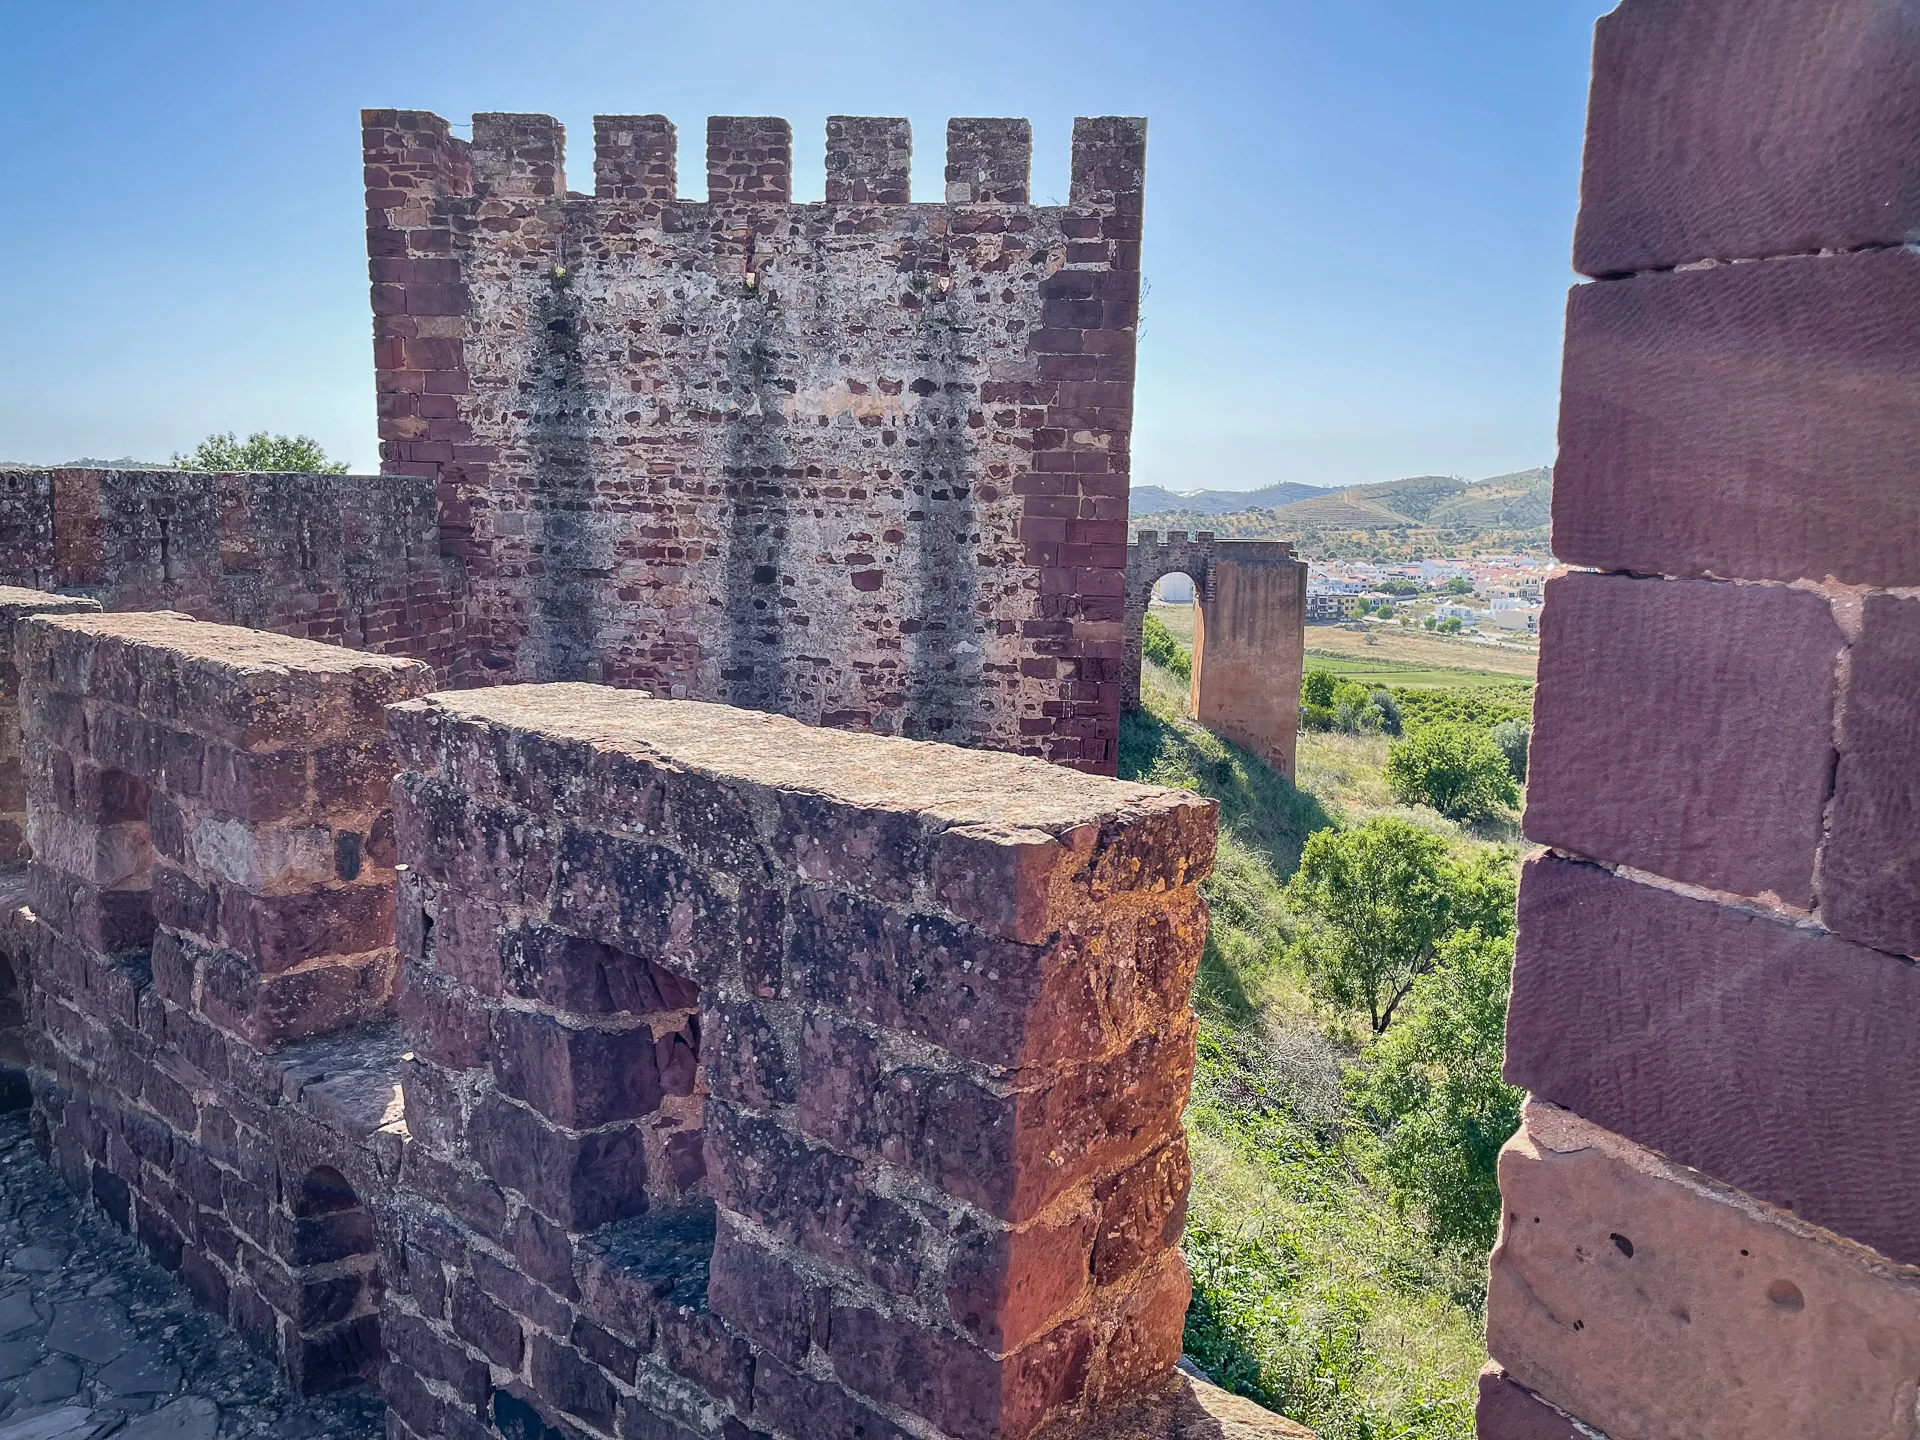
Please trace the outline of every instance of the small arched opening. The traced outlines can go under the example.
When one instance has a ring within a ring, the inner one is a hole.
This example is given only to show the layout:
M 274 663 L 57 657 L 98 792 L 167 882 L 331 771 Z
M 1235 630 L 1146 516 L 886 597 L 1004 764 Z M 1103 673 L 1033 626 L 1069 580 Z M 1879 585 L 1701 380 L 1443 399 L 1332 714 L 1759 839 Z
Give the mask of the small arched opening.
M 1202 636 L 1198 613 L 1199 590 L 1194 577 L 1181 569 L 1164 574 L 1154 582 L 1141 624 L 1141 704 L 1150 688 L 1162 695 L 1164 701 L 1177 701 L 1183 714 L 1194 714 L 1193 680 Z
M 312 1168 L 286 1198 L 292 1221 L 286 1252 L 281 1257 L 293 1273 L 288 1302 L 293 1312 L 285 1316 L 287 1369 L 302 1392 L 312 1394 L 376 1381 L 382 1362 L 378 1312 L 381 1289 L 375 1229 L 371 1215 L 347 1178 L 334 1167 L 323 1165 Z

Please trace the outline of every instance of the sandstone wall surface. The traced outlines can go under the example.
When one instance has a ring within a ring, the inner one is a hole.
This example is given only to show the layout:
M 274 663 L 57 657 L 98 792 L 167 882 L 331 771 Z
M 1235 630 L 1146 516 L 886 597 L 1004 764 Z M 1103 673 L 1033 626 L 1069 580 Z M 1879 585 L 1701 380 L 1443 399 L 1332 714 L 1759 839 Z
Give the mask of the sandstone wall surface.
M 1920 6 L 1869 0 L 1760 5 L 1629 0 L 1600 22 L 1577 262 L 1594 280 L 1573 291 L 1553 518 L 1555 553 L 1584 568 L 1547 587 L 1525 833 L 1547 847 L 1524 872 L 1505 1073 L 1536 1098 L 1500 1165 L 1506 1211 L 1492 1269 L 1480 1433 L 1491 1440 L 1588 1430 L 1643 1440 L 1715 1440 L 1756 1434 L 1914 1437 L 1919 1268 L 1912 987 L 1920 973 L 1919 604 L 1912 596 L 1912 436 L 1920 431 L 1920 257 L 1909 247 L 1916 191 L 1911 79 L 1920 72 Z

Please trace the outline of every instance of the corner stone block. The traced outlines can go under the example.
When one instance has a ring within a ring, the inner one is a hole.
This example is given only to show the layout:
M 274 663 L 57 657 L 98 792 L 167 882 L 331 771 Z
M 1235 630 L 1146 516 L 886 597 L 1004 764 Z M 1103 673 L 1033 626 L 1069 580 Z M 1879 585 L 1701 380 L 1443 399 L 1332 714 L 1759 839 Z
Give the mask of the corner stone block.
M 1920 27 L 1910 6 L 1873 0 L 1628 0 L 1598 22 L 1580 218 L 1575 245 L 1575 267 L 1591 276 L 1661 269 L 1704 259 L 1742 259 L 1905 244 L 1920 227 Z
M 1920 491 L 1910 481 L 1920 463 L 1920 397 L 1911 379 L 1920 369 L 1920 255 L 1899 249 L 1728 266 L 1581 285 L 1570 295 L 1553 520 L 1553 552 L 1568 564 L 1641 574 L 1901 586 L 1920 585 L 1920 553 L 1906 538 L 1920 531 Z
M 1920 1383 L 1920 1274 L 1781 1214 L 1577 1117 L 1535 1101 L 1498 1164 L 1504 1209 L 1501 1239 L 1492 1258 L 1487 1307 L 1489 1352 L 1513 1381 L 1606 1435 L 1741 1440 L 1761 1435 L 1844 1436 L 1852 1440 L 1909 1440 Z
M 1860 636 L 1851 647 L 1849 677 L 1842 710 L 1840 753 L 1827 841 L 1820 863 L 1821 918 L 1837 934 L 1881 950 L 1920 957 L 1920 723 L 1920 600 L 1875 593 L 1865 599 Z
M 1673 893 L 1552 855 L 1530 860 L 1524 874 L 1505 1066 L 1508 1081 L 1648 1147 L 1906 1264 L 1920 1263 L 1920 1039 L 1908 1020 L 1920 1006 L 1920 966 L 1776 918 Z
M 1845 639 L 1822 596 L 1782 587 L 1651 580 L 1576 572 L 1548 583 L 1524 831 L 1534 842 L 1711 889 L 1812 909 L 1814 862 L 1832 770 L 1835 669 Z

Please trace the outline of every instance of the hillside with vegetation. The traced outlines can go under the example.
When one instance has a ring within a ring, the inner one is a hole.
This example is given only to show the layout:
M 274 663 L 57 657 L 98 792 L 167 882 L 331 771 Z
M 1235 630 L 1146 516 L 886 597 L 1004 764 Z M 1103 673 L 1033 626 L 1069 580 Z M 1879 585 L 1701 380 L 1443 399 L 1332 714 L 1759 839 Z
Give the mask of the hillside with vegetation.
M 1366 558 L 1389 562 L 1488 551 L 1545 551 L 1548 543 L 1552 475 L 1545 467 L 1473 482 L 1455 477 L 1428 476 L 1319 493 L 1277 504 L 1268 492 L 1206 492 L 1183 497 L 1149 487 L 1136 488 L 1132 508 L 1133 529 L 1210 531 L 1224 538 L 1292 539 L 1303 558 L 1324 560 Z M 1150 491 L 1145 507 L 1140 497 Z
M 1492 1160 L 1517 1123 L 1519 1096 L 1498 1079 L 1519 842 L 1516 821 L 1532 688 L 1501 675 L 1460 676 L 1448 687 L 1372 687 L 1309 663 L 1297 785 L 1185 718 L 1187 647 L 1157 619 L 1150 618 L 1141 710 L 1123 718 L 1120 774 L 1212 795 L 1222 806 L 1219 863 L 1206 887 L 1213 918 L 1194 1000 L 1203 1024 L 1189 1126 L 1196 1177 L 1184 1245 L 1196 1283 L 1186 1348 L 1217 1381 L 1314 1428 L 1327 1440 L 1470 1440 L 1475 1377 L 1481 1365 L 1485 1266 L 1499 1212 Z

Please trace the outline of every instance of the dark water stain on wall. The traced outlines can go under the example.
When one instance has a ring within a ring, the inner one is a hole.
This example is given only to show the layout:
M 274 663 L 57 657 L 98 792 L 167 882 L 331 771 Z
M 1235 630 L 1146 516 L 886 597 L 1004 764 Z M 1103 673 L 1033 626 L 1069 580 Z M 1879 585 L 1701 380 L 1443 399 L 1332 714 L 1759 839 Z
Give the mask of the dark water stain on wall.
M 728 704 L 778 712 L 788 708 L 789 666 L 785 610 L 790 605 L 788 480 L 791 462 L 781 398 L 792 383 L 778 379 L 777 318 L 771 298 L 743 293 L 727 349 L 727 404 L 734 406 L 725 429 L 726 553 L 723 574 L 726 618 L 722 680 Z
M 568 275 L 557 268 L 533 312 L 536 327 L 527 439 L 532 456 L 528 522 L 532 533 L 531 614 L 523 643 L 522 673 L 547 681 L 593 681 L 602 678 L 596 640 L 595 598 L 609 573 L 604 538 L 592 520 L 594 491 L 587 398 L 580 305 Z
M 910 737 L 970 743 L 978 716 L 983 649 L 976 609 L 978 522 L 971 479 L 974 463 L 967 422 L 978 389 L 965 378 L 970 368 L 961 355 L 965 337 L 944 293 L 929 284 L 920 320 L 920 373 L 909 386 L 916 400 L 908 409 L 905 440 L 911 467 L 906 479 L 910 508 L 906 517 L 913 574 L 912 613 L 900 627 L 907 637 L 906 732 Z

